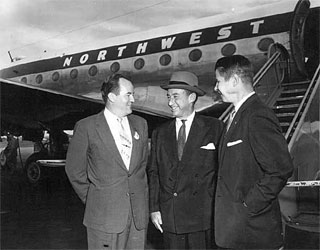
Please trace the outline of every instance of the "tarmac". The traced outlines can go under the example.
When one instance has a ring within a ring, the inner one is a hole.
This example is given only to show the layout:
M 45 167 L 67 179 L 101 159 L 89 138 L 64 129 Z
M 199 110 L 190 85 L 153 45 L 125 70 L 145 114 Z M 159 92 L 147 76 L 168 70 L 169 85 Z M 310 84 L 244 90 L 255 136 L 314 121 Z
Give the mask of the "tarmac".
M 79 199 L 73 190 L 65 174 L 64 167 L 51 169 L 49 171 L 48 177 L 35 185 L 28 182 L 25 176 L 22 166 L 27 157 L 33 152 L 33 145 L 29 143 L 23 142 L 20 144 L 21 148 L 22 164 L 18 156 L 17 168 L 11 175 L 6 169 L 1 169 L 1 249 L 87 249 L 86 230 L 82 223 L 84 210 L 84 206 Z M 146 249 L 162 249 L 162 236 L 150 222 L 147 235 L 147 244 Z M 0 151 L 4 148 L 6 143 L 0 142 Z
M 21 159 L 18 153 L 18 161 L 17 168 L 13 173 L 1 168 L 1 199 L 0 210 L 1 220 L 0 249 L 87 249 L 87 242 L 86 229 L 82 223 L 84 211 L 84 206 L 79 199 L 72 188 L 66 176 L 64 167 L 56 168 L 49 168 L 48 177 L 36 184 L 32 184 L 28 182 L 22 166 L 27 158 L 33 151 L 33 145 L 31 142 L 21 141 L 20 145 Z M 319 232 L 311 232 L 298 230 L 294 227 L 288 227 L 285 246 L 285 249 L 319 249 Z M 156 229 L 150 221 L 148 229 L 146 249 L 154 250 L 163 248 L 162 234 Z M 0 142 L 0 151 L 6 146 L 6 142 Z M 318 223 L 313 227 L 319 231 Z M 319 217 L 315 216 L 315 223 Z

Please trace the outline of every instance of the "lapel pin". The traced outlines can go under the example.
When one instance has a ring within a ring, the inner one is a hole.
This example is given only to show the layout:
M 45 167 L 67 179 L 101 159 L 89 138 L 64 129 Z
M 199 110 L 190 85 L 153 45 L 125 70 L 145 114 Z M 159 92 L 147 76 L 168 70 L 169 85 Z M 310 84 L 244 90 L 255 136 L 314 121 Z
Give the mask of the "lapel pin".
M 138 135 L 137 131 L 135 131 L 134 138 L 137 140 L 139 140 L 139 133 Z

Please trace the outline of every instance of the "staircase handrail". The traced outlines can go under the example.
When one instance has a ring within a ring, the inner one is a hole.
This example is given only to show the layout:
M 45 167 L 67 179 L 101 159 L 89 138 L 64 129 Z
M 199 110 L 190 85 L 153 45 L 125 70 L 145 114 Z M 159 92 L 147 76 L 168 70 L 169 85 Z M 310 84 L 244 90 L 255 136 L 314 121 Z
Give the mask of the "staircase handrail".
M 301 116 L 292 136 L 288 144 L 289 149 L 290 151 L 292 147 L 295 140 L 299 133 L 301 127 L 303 123 L 305 117 L 308 111 L 312 101 L 315 95 L 320 83 L 320 77 L 319 79 L 320 69 L 320 63 L 313 77 L 305 94 L 292 121 L 285 135 L 286 140 L 287 140 L 299 116 L 299 114 L 304 107 L 304 109 L 302 112 Z M 312 91 L 309 98 L 307 99 L 309 95 L 310 91 Z
M 260 81 L 262 78 L 274 64 L 277 61 L 281 54 L 279 51 L 276 51 L 268 60 L 260 69 L 255 75 L 253 79 L 253 87 L 257 87 L 256 86 Z M 221 120 L 225 122 L 226 121 L 231 110 L 233 106 L 234 105 L 230 104 L 219 118 Z M 279 79 L 279 77 L 276 78 Z

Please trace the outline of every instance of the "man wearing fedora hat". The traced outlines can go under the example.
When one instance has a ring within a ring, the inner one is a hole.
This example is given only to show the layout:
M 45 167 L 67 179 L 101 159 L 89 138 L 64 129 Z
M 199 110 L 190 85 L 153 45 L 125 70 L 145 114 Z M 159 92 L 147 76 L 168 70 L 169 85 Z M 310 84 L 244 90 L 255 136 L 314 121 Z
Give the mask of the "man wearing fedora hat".
M 148 172 L 149 180 L 151 220 L 157 229 L 163 232 L 164 244 L 164 249 L 205 249 L 211 247 L 212 235 L 211 229 L 215 176 L 217 169 L 217 146 L 224 126 L 218 119 L 197 114 L 194 109 L 198 96 L 202 96 L 206 93 L 198 85 L 198 77 L 192 73 L 183 71 L 173 73 L 169 82 L 161 87 L 167 91 L 168 104 L 175 118 L 155 129 L 152 136 L 151 163 Z

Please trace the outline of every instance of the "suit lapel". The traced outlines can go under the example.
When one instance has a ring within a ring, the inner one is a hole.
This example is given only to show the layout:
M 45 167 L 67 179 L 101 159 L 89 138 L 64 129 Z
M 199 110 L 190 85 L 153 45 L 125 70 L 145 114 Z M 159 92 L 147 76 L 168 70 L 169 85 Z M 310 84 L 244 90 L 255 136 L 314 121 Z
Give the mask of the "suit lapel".
M 126 170 L 128 170 L 127 169 L 123 161 L 115 142 L 108 124 L 105 118 L 104 113 L 103 111 L 98 114 L 96 122 L 96 128 L 101 139 L 107 151 L 109 151 L 108 157 L 112 157 L 118 162 L 120 166 Z
M 208 131 L 209 127 L 204 124 L 197 114 L 196 114 L 192 123 L 186 143 L 184 149 L 181 161 L 177 170 L 177 178 L 176 185 L 178 185 L 180 179 L 181 173 L 185 167 L 194 167 L 191 165 L 186 163 L 191 161 L 191 158 L 196 149 L 201 147 L 202 141 Z
M 142 146 L 141 144 L 141 140 L 140 136 L 141 136 L 136 128 L 136 125 L 134 121 L 131 117 L 132 116 L 128 116 L 128 119 L 130 127 L 132 139 L 132 149 L 130 163 L 129 168 L 129 172 L 132 172 L 135 167 L 137 166 L 136 161 L 137 163 L 137 152 L 139 152 L 140 151 Z
M 240 108 L 237 112 L 228 131 L 226 131 L 226 125 L 221 139 L 221 140 L 219 148 L 219 161 L 222 162 L 227 147 L 227 143 L 229 142 L 230 137 L 232 137 L 233 132 L 236 131 L 237 127 L 239 126 L 238 124 L 243 112 L 245 111 L 248 106 L 252 105 L 252 101 L 253 102 L 258 98 L 256 94 L 255 94 L 250 97 L 242 104 Z
M 166 149 L 167 154 L 172 161 L 178 161 L 177 143 L 176 132 L 176 124 L 175 119 L 171 119 L 173 120 L 169 122 L 167 127 L 166 130 L 165 135 L 163 139 L 164 141 L 164 145 L 166 145 L 165 151 Z
M 182 157 L 182 161 L 188 161 L 194 151 L 195 148 L 199 148 L 204 136 L 207 132 L 208 127 L 205 126 L 205 125 L 202 121 L 197 114 L 196 114 L 190 128 L 189 134 L 187 140 Z
M 227 130 L 226 132 L 226 126 L 224 126 L 223 132 L 221 138 L 219 142 L 219 147 L 218 154 L 219 162 L 222 162 L 222 160 L 226 147 L 224 144 L 227 142 L 226 134 Z

